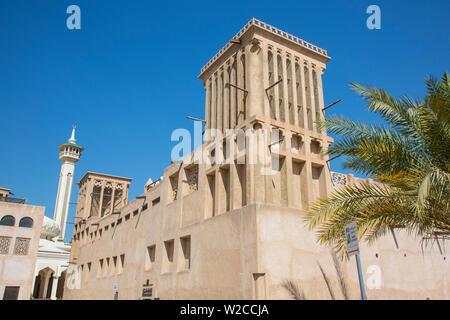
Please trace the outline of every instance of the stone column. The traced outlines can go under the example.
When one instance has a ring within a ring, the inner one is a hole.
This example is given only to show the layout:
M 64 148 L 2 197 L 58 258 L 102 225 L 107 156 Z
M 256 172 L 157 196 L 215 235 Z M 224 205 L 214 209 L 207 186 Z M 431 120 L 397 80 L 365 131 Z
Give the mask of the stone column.
M 220 174 L 219 166 L 216 166 L 215 173 L 215 180 L 213 201 L 214 205 L 213 212 L 213 216 L 216 216 L 220 214 L 220 201 L 221 196 L 220 191 L 220 183 L 219 179 L 221 179 Z M 216 157 L 219 151 L 216 145 L 215 153 L 216 151 Z
M 40 277 L 39 278 L 39 287 L 38 289 L 36 298 L 41 298 L 43 297 L 43 293 L 45 288 L 45 278 L 46 277 L 42 276 Z
M 297 80 L 297 76 L 295 70 L 296 58 L 293 57 L 291 60 L 291 73 L 292 77 L 291 81 L 292 89 L 292 105 L 294 117 L 294 125 L 299 126 L 300 126 L 300 124 L 298 116 L 299 112 L 298 108 L 297 91 L 296 86 Z
M 306 83 L 305 78 L 304 67 L 307 66 L 307 62 L 304 60 L 300 60 L 299 63 L 301 81 L 299 90 L 302 90 L 302 98 L 303 122 L 305 130 L 309 128 L 308 122 L 309 124 L 308 117 L 307 109 L 306 88 Z
M 50 299 L 52 300 L 56 300 L 56 295 L 57 291 L 58 283 L 59 276 L 53 276 L 53 279 L 51 293 Z
M 253 127 L 255 130 L 255 150 L 257 154 L 255 155 L 255 159 L 257 162 L 253 165 L 254 169 L 253 177 L 254 193 L 254 201 L 262 203 L 266 201 L 266 188 L 267 174 L 268 168 L 271 168 L 271 163 L 270 154 L 268 154 L 268 147 L 270 139 L 270 133 L 269 126 L 263 124 L 259 122 L 254 122 Z
M 238 89 L 237 92 L 237 124 L 239 124 L 243 122 L 245 118 L 245 109 L 244 102 L 245 94 L 242 90 Z M 245 86 L 244 81 L 244 75 L 245 71 L 242 58 L 242 54 L 243 54 L 241 50 L 239 50 L 237 54 L 237 86 L 242 89 L 246 89 L 243 87 Z
M 262 46 L 262 61 L 263 83 L 263 87 L 264 111 L 264 115 L 270 118 L 270 107 L 268 97 L 266 92 L 265 89 L 269 87 L 270 83 L 269 82 L 269 77 L 268 56 L 268 47 L 263 41 Z
M 217 109 L 216 125 L 217 129 L 222 132 L 223 130 L 223 110 L 222 106 L 223 96 L 223 69 L 219 69 L 218 71 L 217 78 L 217 102 L 216 111 Z
M 279 84 L 283 89 L 284 94 L 283 95 L 283 103 L 280 107 L 284 108 L 285 122 L 290 124 L 289 115 L 290 117 L 289 112 L 288 104 L 289 98 L 288 83 L 286 59 L 286 52 L 283 51 L 281 54 L 281 63 L 282 69 L 280 73 L 282 77 L 283 81 Z
M 313 185 L 312 171 L 311 152 L 310 148 L 311 144 L 311 138 L 305 135 L 305 143 L 304 141 L 305 151 L 306 155 L 307 155 L 304 168 L 306 175 L 306 184 L 309 188 L 302 189 L 301 192 L 306 194 L 306 199 L 308 199 L 308 207 L 312 202 L 314 198 Z M 305 209 L 307 208 L 302 208 Z
M 286 150 L 289 150 L 285 158 L 286 173 L 287 193 L 287 203 L 289 207 L 293 207 L 295 202 L 293 197 L 300 197 L 300 194 L 295 194 L 295 191 L 292 186 L 294 185 L 292 159 L 292 152 L 291 148 L 292 132 L 290 131 L 286 131 L 285 134 L 285 140 Z
M 46 272 L 44 277 L 43 278 L 43 285 L 44 283 L 42 294 L 42 298 L 46 298 L 48 292 L 50 279 L 52 273 Z
M 237 105 L 236 103 L 237 97 L 236 87 L 230 86 L 230 98 L 231 96 L 230 103 L 230 112 L 231 128 L 235 127 L 237 123 L 237 109 L 236 111 Z M 236 67 L 237 69 L 236 55 L 234 55 L 231 59 L 231 68 L 230 83 L 236 85 L 237 85 L 236 76 Z
M 254 171 L 255 163 L 254 165 L 256 155 L 254 150 L 257 145 L 254 138 L 255 133 L 250 130 L 247 131 L 252 133 L 249 135 L 246 131 L 245 139 L 246 161 L 245 169 L 246 173 L 246 185 L 242 186 L 246 193 L 246 204 L 253 203 L 255 201 L 254 192 Z
M 274 86 L 274 102 L 275 116 L 276 120 L 280 120 L 279 95 L 279 89 L 281 84 L 279 84 Z M 279 77 L 278 62 L 278 50 L 274 47 L 273 54 L 273 65 L 274 79 L 274 83 L 278 81 L 279 81 L 280 75 Z
M 230 106 L 229 102 L 230 96 L 230 87 L 229 85 L 230 81 L 229 66 L 229 62 L 225 63 L 224 71 L 224 75 L 223 96 L 223 131 L 225 132 L 226 129 L 230 128 L 229 120 L 230 114 Z
M 210 116 L 211 112 L 210 107 L 211 107 L 210 103 L 210 93 L 211 95 L 210 88 L 211 78 L 210 78 L 206 81 L 205 86 L 205 118 L 206 122 L 205 125 L 205 129 L 207 129 L 211 127 L 211 121 Z M 205 131 L 204 141 L 206 142 L 210 139 L 209 135 L 210 134 Z
M 257 39 L 253 39 L 251 43 L 246 48 L 246 59 L 247 63 L 248 75 L 246 78 L 248 93 L 247 101 L 248 115 L 250 117 L 255 115 L 264 116 L 264 96 L 263 73 L 263 62 L 262 46 L 261 42 Z
M 314 130 L 313 131 L 317 132 L 317 128 L 315 124 L 316 118 L 316 110 L 314 92 L 314 84 L 312 74 L 312 64 L 310 63 L 308 63 L 308 68 L 309 86 L 309 90 L 311 105 L 312 128 Z
M 217 74 L 213 74 L 211 77 L 212 85 L 212 92 L 210 108 L 211 112 L 211 124 L 210 129 L 214 129 L 217 127 L 216 124 L 216 119 L 217 105 L 216 107 L 217 96 L 216 98 L 217 92 L 216 84 L 217 78 Z
M 101 188 L 99 202 L 98 217 L 102 217 L 103 216 L 102 214 L 103 200 L 105 184 L 105 181 L 102 181 L 101 184 Z
M 318 92 L 319 104 L 318 102 L 319 108 L 318 112 L 321 120 L 325 119 L 324 118 L 324 113 L 322 110 L 324 107 L 323 84 L 322 86 L 322 77 L 324 69 L 323 69 L 320 67 L 316 69 L 317 88 Z M 323 133 L 326 133 L 325 130 L 322 130 Z
M 86 219 L 91 216 L 93 191 L 93 187 L 94 181 L 89 178 L 87 178 L 86 184 L 86 194 L 85 205 L 83 215 L 81 218 Z M 75 222 L 79 222 L 81 220 L 79 220 Z
M 112 214 L 114 209 L 115 192 L 116 184 L 117 183 L 112 183 L 111 199 L 110 210 L 110 214 Z

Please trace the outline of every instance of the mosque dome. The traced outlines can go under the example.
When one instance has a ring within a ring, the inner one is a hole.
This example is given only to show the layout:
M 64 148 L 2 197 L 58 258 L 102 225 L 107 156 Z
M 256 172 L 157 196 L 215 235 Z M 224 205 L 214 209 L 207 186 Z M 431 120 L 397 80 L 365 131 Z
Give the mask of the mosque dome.
M 53 238 L 59 235 L 60 231 L 60 229 L 59 225 L 55 220 L 51 219 L 46 216 L 44 216 L 43 224 L 42 225 L 40 234 L 41 238 Z

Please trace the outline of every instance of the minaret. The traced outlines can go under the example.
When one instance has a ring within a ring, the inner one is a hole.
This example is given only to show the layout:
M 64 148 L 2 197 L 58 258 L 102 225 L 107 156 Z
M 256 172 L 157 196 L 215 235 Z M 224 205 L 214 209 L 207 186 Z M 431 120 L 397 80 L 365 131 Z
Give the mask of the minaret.
M 65 237 L 66 227 L 72 186 L 75 167 L 75 163 L 79 161 L 82 152 L 84 148 L 76 144 L 75 135 L 75 131 L 76 125 L 73 126 L 72 134 L 68 142 L 63 144 L 58 147 L 60 151 L 59 158 L 62 162 L 59 181 L 58 190 L 54 214 L 54 219 L 59 225 L 61 230 L 57 240 L 64 241 Z

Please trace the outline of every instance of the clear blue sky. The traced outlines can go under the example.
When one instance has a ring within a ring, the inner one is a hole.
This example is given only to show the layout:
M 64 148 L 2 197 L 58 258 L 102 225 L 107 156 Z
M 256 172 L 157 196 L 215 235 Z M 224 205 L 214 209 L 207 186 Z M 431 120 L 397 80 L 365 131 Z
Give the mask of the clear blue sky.
M 134 178 L 130 190 L 130 199 L 143 192 L 143 186 L 149 177 L 156 179 L 170 163 L 170 152 L 175 143 L 170 141 L 171 131 L 181 127 L 192 129 L 192 123 L 185 115 L 204 117 L 204 90 L 198 76 L 201 67 L 251 18 L 255 17 L 325 49 L 332 58 L 324 74 L 324 93 L 326 105 L 339 98 L 344 101 L 329 110 L 363 120 L 375 120 L 365 110 L 362 101 L 347 88 L 350 81 L 382 86 L 396 95 L 405 93 L 414 97 L 424 95 L 423 81 L 427 74 L 439 76 L 449 69 L 450 1 L 366 1 L 362 0 L 296 1 L 165 1 L 47 0 L 33 1 L 13 0 L 0 2 L 0 138 L 0 186 L 11 188 L 16 196 L 27 198 L 30 204 L 46 206 L 46 216 L 53 217 L 60 167 L 57 146 L 69 138 L 72 124 L 77 124 L 77 142 L 86 148 L 75 172 L 76 182 L 87 170 Z M 66 7 L 76 3 L 81 9 L 81 30 L 70 31 L 66 27 Z M 366 29 L 366 7 L 375 3 L 381 7 L 381 30 Z M 72 202 L 76 201 L 78 187 L 73 185 Z M 340 170 L 338 159 L 332 163 L 332 170 Z M 69 221 L 73 221 L 74 209 L 72 205 Z M 70 239 L 72 231 L 70 224 L 66 239 Z

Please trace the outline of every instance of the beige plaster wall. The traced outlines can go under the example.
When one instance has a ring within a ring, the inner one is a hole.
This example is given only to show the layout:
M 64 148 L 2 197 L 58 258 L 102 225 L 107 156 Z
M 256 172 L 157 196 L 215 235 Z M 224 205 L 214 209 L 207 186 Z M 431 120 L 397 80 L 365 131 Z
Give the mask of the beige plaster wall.
M 30 297 L 32 284 L 34 280 L 35 265 L 40 236 L 40 232 L 45 211 L 45 207 L 21 204 L 11 203 L 0 201 L 0 219 L 6 215 L 12 215 L 15 219 L 15 226 L 6 226 L 0 225 L 0 236 L 11 238 L 8 254 L 0 254 L 0 297 L 3 297 L 5 286 L 20 286 L 18 299 L 27 301 Z M 16 238 L 21 238 L 30 239 L 28 251 L 27 255 L 20 255 L 14 254 L 14 249 Z M 29 217 L 33 219 L 33 227 L 29 228 L 19 227 L 19 221 L 24 217 Z

